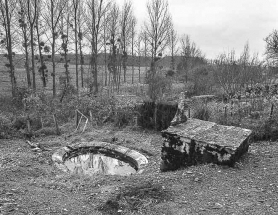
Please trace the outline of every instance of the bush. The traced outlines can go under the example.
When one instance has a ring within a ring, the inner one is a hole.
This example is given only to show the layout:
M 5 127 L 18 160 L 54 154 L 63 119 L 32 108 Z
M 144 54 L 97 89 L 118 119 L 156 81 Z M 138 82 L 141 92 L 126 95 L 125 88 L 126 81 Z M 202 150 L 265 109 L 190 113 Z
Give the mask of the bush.
M 6 116 L 2 114 L 0 114 L 0 139 L 4 139 L 9 137 L 11 135 L 12 129 L 11 131 L 11 126 L 12 124 L 10 119 Z
M 165 93 L 171 91 L 172 84 L 171 79 L 165 77 L 161 72 L 153 71 L 151 71 L 151 70 L 146 73 L 146 79 L 145 77 L 146 83 L 148 86 L 147 94 L 152 101 L 156 101 L 160 99 Z
M 200 106 L 196 108 L 194 113 L 192 117 L 193 118 L 199 119 L 201 120 L 208 121 L 210 119 L 211 113 L 208 108 L 209 107 L 204 106 Z

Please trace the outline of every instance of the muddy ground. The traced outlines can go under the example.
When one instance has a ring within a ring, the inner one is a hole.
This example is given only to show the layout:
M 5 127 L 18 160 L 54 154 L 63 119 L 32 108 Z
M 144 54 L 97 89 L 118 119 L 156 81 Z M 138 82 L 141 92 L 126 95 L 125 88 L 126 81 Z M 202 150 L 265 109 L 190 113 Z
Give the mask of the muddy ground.
M 108 127 L 93 128 L 91 132 L 83 134 L 73 134 L 69 132 L 59 136 L 42 137 L 34 139 L 33 142 L 40 143 L 48 151 L 33 151 L 25 141 L 20 139 L 6 140 L 0 140 L 0 214 L 92 214 L 151 214 L 164 215 L 179 214 L 250 214 L 254 215 L 273 214 L 278 214 L 278 142 L 260 142 L 252 143 L 248 153 L 238 162 L 234 168 L 210 164 L 190 167 L 173 172 L 160 173 L 159 168 L 162 139 L 159 133 L 147 132 L 137 129 L 116 130 Z M 141 175 L 123 176 L 96 175 L 92 177 L 81 176 L 64 173 L 54 167 L 51 156 L 59 147 L 84 141 L 99 140 L 122 145 L 138 150 L 149 159 L 149 164 L 145 172 Z

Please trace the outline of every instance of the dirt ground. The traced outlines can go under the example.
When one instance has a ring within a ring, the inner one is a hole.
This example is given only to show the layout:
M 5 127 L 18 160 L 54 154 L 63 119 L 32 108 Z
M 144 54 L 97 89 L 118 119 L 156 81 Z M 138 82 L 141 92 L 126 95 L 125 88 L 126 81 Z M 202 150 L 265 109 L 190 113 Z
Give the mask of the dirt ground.
M 162 139 L 159 133 L 154 133 L 131 129 L 117 130 L 105 127 L 106 128 L 95 128 L 83 135 L 66 133 L 60 136 L 38 138 L 32 141 L 39 143 L 50 151 L 34 152 L 25 141 L 17 139 L 11 140 L 0 140 L 0 214 L 92 214 L 147 214 L 167 215 L 202 214 L 250 214 L 254 215 L 273 214 L 278 214 L 278 142 L 261 142 L 253 143 L 248 152 L 234 168 L 210 164 L 190 167 L 173 172 L 160 173 L 159 168 Z M 95 175 L 95 177 L 90 177 L 66 174 L 55 168 L 50 157 L 59 147 L 83 141 L 98 140 L 111 142 L 129 147 L 137 150 L 149 158 L 149 164 L 145 172 L 140 175 L 124 176 Z

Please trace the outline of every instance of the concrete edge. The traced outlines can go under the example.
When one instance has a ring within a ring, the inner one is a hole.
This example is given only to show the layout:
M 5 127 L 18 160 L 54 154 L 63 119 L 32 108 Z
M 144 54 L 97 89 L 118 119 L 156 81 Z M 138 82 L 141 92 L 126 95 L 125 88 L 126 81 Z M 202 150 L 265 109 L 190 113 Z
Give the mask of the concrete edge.
M 137 168 L 137 173 L 142 173 L 144 169 L 143 168 L 148 164 L 148 160 L 145 156 L 140 153 L 136 151 L 123 146 L 120 146 L 112 144 L 105 142 L 93 141 L 91 142 L 81 142 L 78 144 L 71 145 L 58 149 L 52 156 L 52 161 L 54 162 L 55 166 L 64 171 L 68 169 L 66 167 L 64 164 L 66 158 L 68 154 L 69 154 L 75 150 L 80 148 L 91 147 L 98 147 L 113 151 L 115 151 L 120 154 L 128 158 L 128 160 L 132 160 L 136 166 Z

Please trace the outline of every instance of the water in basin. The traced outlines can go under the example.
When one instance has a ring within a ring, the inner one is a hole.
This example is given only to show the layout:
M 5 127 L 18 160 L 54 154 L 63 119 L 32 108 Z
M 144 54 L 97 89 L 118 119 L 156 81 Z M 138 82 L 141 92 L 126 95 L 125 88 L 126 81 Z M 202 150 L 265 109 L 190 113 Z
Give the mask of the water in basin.
M 98 154 L 88 153 L 89 154 L 85 154 L 74 157 L 71 158 L 66 160 L 64 164 L 68 168 L 70 172 L 79 174 L 90 175 L 101 173 L 101 174 L 118 175 L 124 175 L 122 176 L 130 175 L 136 173 L 136 170 L 128 163 L 102 154 Z

